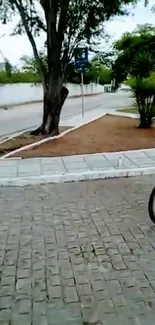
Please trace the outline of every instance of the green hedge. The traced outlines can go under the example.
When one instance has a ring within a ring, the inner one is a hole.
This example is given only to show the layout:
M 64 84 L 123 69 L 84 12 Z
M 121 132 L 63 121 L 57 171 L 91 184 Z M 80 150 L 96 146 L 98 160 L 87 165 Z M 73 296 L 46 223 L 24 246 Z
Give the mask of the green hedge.
M 37 76 L 29 72 L 22 72 L 12 73 L 11 76 L 7 76 L 9 75 L 5 72 L 0 72 L 0 84 L 5 84 L 22 83 L 40 83 L 40 79 L 39 76 Z

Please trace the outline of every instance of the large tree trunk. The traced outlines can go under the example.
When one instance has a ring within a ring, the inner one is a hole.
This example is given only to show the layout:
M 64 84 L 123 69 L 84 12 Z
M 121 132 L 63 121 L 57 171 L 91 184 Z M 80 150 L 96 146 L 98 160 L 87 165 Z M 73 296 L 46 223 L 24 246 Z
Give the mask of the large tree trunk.
M 52 136 L 58 135 L 59 133 L 59 125 L 61 110 L 69 92 L 67 88 L 59 84 L 57 85 L 53 84 L 53 85 L 48 87 L 48 88 L 45 92 L 44 90 L 43 110 L 43 118 L 41 126 L 35 130 L 30 133 L 34 135 L 43 134 L 48 134 Z

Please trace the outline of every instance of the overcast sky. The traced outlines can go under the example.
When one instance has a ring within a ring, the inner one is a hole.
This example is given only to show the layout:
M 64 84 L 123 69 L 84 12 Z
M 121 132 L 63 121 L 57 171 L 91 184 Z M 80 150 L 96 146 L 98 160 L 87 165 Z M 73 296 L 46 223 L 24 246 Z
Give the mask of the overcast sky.
M 125 17 L 117 18 L 110 22 L 106 23 L 106 28 L 107 32 L 111 35 L 111 42 L 119 38 L 126 31 L 130 32 L 135 29 L 137 24 L 144 24 L 146 23 L 155 24 L 155 13 L 151 13 L 151 5 L 155 4 L 155 0 L 151 0 L 150 5 L 146 8 L 144 7 L 143 2 L 138 4 L 136 8 L 132 12 L 131 16 Z M 20 57 L 24 55 L 32 55 L 32 50 L 28 40 L 26 36 L 9 36 L 15 25 L 15 23 L 13 22 L 6 25 L 0 25 L 0 49 L 5 57 L 9 59 L 11 63 L 15 65 L 19 63 Z M 36 40 L 38 45 L 41 49 L 44 39 L 43 36 Z M 2 61 L 2 57 L 0 55 L 0 61 Z M 3 38 L 3 33 L 5 35 Z

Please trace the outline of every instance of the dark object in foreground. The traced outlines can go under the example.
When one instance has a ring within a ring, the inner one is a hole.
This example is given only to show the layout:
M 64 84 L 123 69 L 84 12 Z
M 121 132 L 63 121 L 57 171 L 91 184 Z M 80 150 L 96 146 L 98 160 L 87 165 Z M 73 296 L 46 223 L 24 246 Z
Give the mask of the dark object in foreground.
M 151 219 L 154 224 L 155 222 L 155 210 L 154 212 L 155 204 L 155 187 L 154 187 L 149 198 L 148 206 L 148 210 L 150 218 Z

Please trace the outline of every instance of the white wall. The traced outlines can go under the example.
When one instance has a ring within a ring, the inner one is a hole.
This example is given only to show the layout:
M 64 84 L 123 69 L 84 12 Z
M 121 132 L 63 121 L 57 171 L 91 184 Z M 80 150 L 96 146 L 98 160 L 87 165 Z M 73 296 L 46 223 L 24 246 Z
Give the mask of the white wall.
M 20 103 L 38 101 L 42 100 L 43 93 L 41 85 L 25 84 L 9 84 L 7 85 L 1 85 L 0 88 L 0 104 L 1 108 L 3 106 L 12 105 Z M 99 85 L 95 84 L 90 84 L 88 85 L 84 85 L 84 94 L 87 95 L 95 94 L 104 92 L 104 86 Z M 81 85 L 75 84 L 67 84 L 66 86 L 68 87 L 69 91 L 69 97 L 80 96 L 81 94 Z

